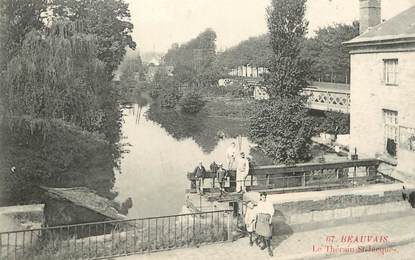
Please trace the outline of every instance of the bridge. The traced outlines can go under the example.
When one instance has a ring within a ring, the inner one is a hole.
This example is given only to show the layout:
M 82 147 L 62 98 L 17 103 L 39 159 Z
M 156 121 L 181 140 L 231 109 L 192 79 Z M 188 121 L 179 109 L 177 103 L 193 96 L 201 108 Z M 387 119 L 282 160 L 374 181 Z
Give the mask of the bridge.
M 349 113 L 350 109 L 350 84 L 322 82 L 311 82 L 310 86 L 303 90 L 303 95 L 309 96 L 308 97 L 307 107 L 311 109 L 323 111 L 335 111 L 343 113 Z M 225 86 L 229 84 L 236 83 L 241 85 L 245 88 L 253 89 L 253 95 L 254 99 L 260 100 L 269 98 L 266 89 L 261 82 L 263 78 L 257 77 L 234 77 L 227 79 L 223 79 L 220 84 L 220 86 Z
M 343 113 L 350 113 L 350 85 L 346 84 L 336 83 L 312 82 L 311 86 L 303 90 L 303 94 L 308 96 L 308 100 L 307 105 L 310 109 L 325 111 L 335 111 Z

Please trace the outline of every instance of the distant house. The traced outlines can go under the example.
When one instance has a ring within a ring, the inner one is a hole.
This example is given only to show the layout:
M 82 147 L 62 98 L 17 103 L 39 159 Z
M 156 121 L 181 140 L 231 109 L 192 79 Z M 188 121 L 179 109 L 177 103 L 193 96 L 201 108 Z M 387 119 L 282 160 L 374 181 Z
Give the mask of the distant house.
M 415 6 L 390 19 L 385 22 L 381 23 L 381 5 L 379 0 L 360 0 L 360 26 L 361 35 L 345 43 L 350 49 L 351 65 L 351 143 L 357 150 L 358 154 L 372 157 L 377 156 L 388 158 L 397 163 L 397 170 L 409 173 L 415 174 L 415 45 Z
M 267 92 L 266 88 L 261 86 L 255 86 L 254 89 L 253 96 L 255 100 L 265 100 L 269 99 L 269 94 Z
M 169 76 L 173 76 L 174 68 L 173 66 L 161 65 L 156 66 L 152 64 L 150 64 L 146 75 L 146 79 L 148 82 L 152 82 L 154 79 L 154 77 L 158 71 L 163 71 Z
M 148 68 L 146 75 L 146 80 L 147 82 L 151 82 L 153 81 L 157 71 L 158 71 L 158 67 L 153 65 L 150 65 Z
M 244 65 L 238 66 L 230 71 L 229 74 L 231 76 L 245 77 L 254 78 L 258 78 L 263 76 L 263 74 L 268 72 L 268 69 L 263 67 L 254 66 L 247 64 L 248 65 Z

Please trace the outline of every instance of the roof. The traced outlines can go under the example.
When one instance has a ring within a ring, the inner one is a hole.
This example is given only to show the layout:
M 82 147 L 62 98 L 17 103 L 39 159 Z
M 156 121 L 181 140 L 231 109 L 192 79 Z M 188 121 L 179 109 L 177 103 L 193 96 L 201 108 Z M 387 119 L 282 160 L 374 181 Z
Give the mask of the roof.
M 415 38 L 415 5 L 410 8 L 397 15 L 390 19 L 376 26 L 365 32 L 359 36 L 349 41 L 343 44 L 349 45 L 353 45 L 361 43 L 371 42 L 376 41 L 393 41 L 411 38 Z
M 118 220 L 123 220 L 128 218 L 121 214 L 112 206 L 113 202 L 106 198 L 100 196 L 96 194 L 96 192 L 85 187 L 63 188 L 51 188 L 42 186 L 41 188 L 46 191 L 47 191 L 50 196 L 55 199 L 68 201 L 78 206 L 86 208 L 111 219 Z

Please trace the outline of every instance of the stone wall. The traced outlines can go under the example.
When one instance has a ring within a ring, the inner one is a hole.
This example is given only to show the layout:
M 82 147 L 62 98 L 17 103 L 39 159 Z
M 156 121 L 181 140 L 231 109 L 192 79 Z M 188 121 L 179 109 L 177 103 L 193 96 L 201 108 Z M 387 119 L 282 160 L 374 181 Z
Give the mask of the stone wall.
M 306 213 L 329 210 L 342 209 L 351 207 L 371 205 L 381 204 L 395 202 L 399 202 L 403 200 L 401 190 L 397 190 L 395 191 L 385 191 L 384 196 L 378 195 L 380 194 L 371 195 L 355 194 L 357 195 L 350 194 L 346 195 L 332 196 L 319 200 L 312 200 L 314 199 L 297 201 L 273 204 L 277 211 L 278 210 L 282 212 L 286 215 L 290 215 Z
M 0 207 L 0 223 L 3 225 L 0 225 L 0 232 L 16 230 L 32 229 L 39 228 L 44 224 L 44 204 L 35 204 L 33 205 L 12 206 L 4 207 Z
M 335 226 L 345 224 L 356 223 L 362 221 L 372 221 L 378 219 L 382 220 L 387 218 L 400 217 L 415 213 L 415 210 L 408 201 L 403 199 L 403 195 L 402 184 L 396 184 L 374 185 L 339 190 L 289 193 L 281 194 L 269 194 L 268 199 L 273 205 L 275 209 L 275 214 L 273 220 L 274 226 L 286 226 L 287 230 L 296 231 L 323 228 L 329 226 Z M 256 202 L 259 198 L 259 193 L 251 192 L 244 195 L 244 201 L 251 200 Z M 405 184 L 407 189 L 405 194 L 408 194 L 415 190 L 414 185 Z

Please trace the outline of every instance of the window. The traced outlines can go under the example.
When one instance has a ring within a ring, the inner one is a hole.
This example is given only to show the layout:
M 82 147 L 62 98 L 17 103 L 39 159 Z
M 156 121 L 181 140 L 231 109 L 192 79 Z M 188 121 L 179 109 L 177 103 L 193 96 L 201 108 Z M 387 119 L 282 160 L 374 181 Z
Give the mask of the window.
M 392 156 L 396 156 L 397 147 L 398 141 L 398 111 L 386 110 L 387 109 L 383 110 L 384 118 L 384 127 L 385 149 L 386 153 Z
M 398 78 L 397 80 L 398 74 L 398 59 L 385 59 L 384 62 L 384 81 L 386 85 L 397 85 L 398 83 Z

